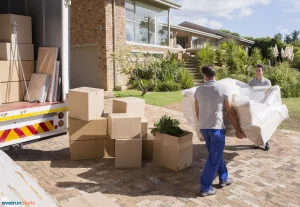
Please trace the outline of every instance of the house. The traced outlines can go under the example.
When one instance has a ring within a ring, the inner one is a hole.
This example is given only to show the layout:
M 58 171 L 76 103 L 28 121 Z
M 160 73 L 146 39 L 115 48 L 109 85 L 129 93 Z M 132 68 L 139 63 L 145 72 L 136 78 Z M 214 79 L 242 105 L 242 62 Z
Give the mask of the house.
M 183 48 L 187 49 L 187 51 L 192 51 L 196 49 L 198 49 L 204 46 L 206 42 L 210 42 L 213 46 L 217 46 L 223 42 L 232 39 L 236 41 L 239 44 L 246 50 L 248 50 L 249 46 L 253 45 L 255 41 L 253 41 L 243 38 L 226 33 L 222 32 L 212 29 L 199 25 L 189 22 L 185 21 L 178 25 L 180 26 L 175 26 L 171 25 L 171 34 L 173 34 L 171 41 L 172 45 L 180 44 Z
M 71 23 L 70 27 L 71 37 L 71 61 L 70 82 L 71 88 L 83 86 L 102 88 L 106 90 L 110 91 L 117 87 L 124 86 L 128 83 L 128 78 L 124 74 L 120 74 L 117 63 L 112 60 L 111 55 L 114 52 L 123 47 L 130 47 L 132 52 L 140 52 L 151 53 L 165 56 L 170 52 L 185 52 L 185 49 L 192 52 L 200 48 L 208 41 L 212 44 L 216 46 L 229 39 L 235 39 L 246 48 L 255 42 L 221 32 L 188 22 L 183 22 L 178 26 L 170 25 L 170 9 L 181 9 L 180 5 L 170 0 L 91 0 L 87 1 L 77 0 L 72 0 L 72 4 L 70 14 Z
M 127 84 L 128 80 L 125 76 L 119 73 L 116 64 L 111 58 L 111 54 L 119 48 L 126 46 L 130 47 L 132 51 L 147 52 L 158 54 L 165 55 L 171 50 L 176 50 L 176 48 L 170 47 L 170 9 L 179 9 L 182 7 L 170 0 L 91 0 L 87 1 L 77 0 L 72 0 L 71 13 L 70 11 L 71 21 L 71 73 L 71 88 L 82 86 L 97 87 L 110 91 L 119 86 L 123 86 Z

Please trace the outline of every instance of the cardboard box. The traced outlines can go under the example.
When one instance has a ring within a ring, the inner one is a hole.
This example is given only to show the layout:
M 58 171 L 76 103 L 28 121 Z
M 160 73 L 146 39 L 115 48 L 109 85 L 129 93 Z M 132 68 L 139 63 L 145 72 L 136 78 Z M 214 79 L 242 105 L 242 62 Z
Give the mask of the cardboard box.
M 96 193 L 89 194 L 75 199 L 71 201 L 61 204 L 60 207 L 120 207 L 120 206 L 105 196 L 101 193 L 100 192 L 96 192 Z
M 71 160 L 81 160 L 99 158 L 105 158 L 114 157 L 115 155 L 115 140 L 109 139 L 97 139 L 93 140 L 75 141 L 70 141 L 70 154 Z
M 147 133 L 149 134 L 144 138 L 142 140 L 142 158 L 145 159 L 153 159 L 153 147 L 154 137 L 151 133 Z
M 17 62 L 9 61 L 0 61 L 0 82 L 19 81 L 25 80 L 29 81 L 32 74 L 33 72 L 34 74 L 34 61 L 20 61 L 22 62 L 16 61 Z M 26 79 L 24 79 L 21 68 L 21 63 L 22 65 L 25 78 Z
M 129 98 L 124 98 L 114 99 L 113 102 L 113 113 L 129 113 L 141 116 L 144 116 L 145 106 L 145 100 L 143 99 L 132 97 L 127 97 Z
M 146 117 L 142 117 L 141 122 L 141 135 L 143 139 L 146 138 L 147 138 L 148 132 L 148 121 Z
M 1 99 L 2 103 L 7 103 L 23 101 L 24 100 L 24 96 L 26 89 L 24 80 L 19 82 L 6 82 L 0 83 L 0 89 Z M 28 80 L 27 82 L 27 87 L 28 85 Z
M 73 118 L 88 121 L 99 118 L 103 115 L 104 109 L 104 90 L 102 89 L 93 88 L 85 87 L 80 87 L 82 88 L 78 88 L 69 90 L 68 98 L 69 110 L 69 116 Z
M 69 117 L 69 132 L 70 140 L 74 141 L 78 141 L 94 139 L 104 139 L 108 138 L 107 129 L 107 118 L 103 117 L 98 118 L 90 121 L 86 121 Z
M 116 139 L 115 142 L 115 167 L 118 168 L 141 168 L 142 166 L 142 140 L 141 138 L 139 139 Z
M 24 16 L 11 14 L 0 14 L 0 42 L 8 42 L 10 43 L 15 42 L 15 37 L 13 29 L 13 24 L 15 23 L 17 24 L 18 36 L 18 43 L 21 44 L 25 43 L 30 44 L 32 43 L 32 18 L 28 16 Z
M 171 169 L 175 171 L 179 171 L 188 167 L 192 164 L 193 154 L 193 142 L 192 144 L 193 133 L 185 131 L 185 134 L 181 137 L 176 137 L 164 134 L 156 134 L 154 139 L 153 154 L 153 163 L 156 165 L 163 166 L 167 168 Z
M 110 138 L 115 139 L 128 139 L 141 138 L 141 117 L 133 114 L 117 113 L 119 114 L 109 114 L 108 119 L 108 133 Z
M 32 44 L 18 44 L 18 46 L 17 48 L 15 43 L 1 43 L 0 41 L 0 60 L 19 60 L 18 54 L 18 50 L 20 54 L 20 59 L 23 61 L 34 60 L 34 45 Z

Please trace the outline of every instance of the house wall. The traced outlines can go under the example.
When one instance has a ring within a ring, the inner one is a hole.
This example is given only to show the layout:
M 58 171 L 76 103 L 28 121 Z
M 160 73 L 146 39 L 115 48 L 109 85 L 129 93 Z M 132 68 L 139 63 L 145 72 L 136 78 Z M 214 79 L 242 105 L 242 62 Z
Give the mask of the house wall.
M 114 71 L 114 62 L 111 57 L 114 50 L 113 42 L 114 40 L 113 27 L 114 29 L 113 20 L 113 0 L 89 0 L 88 2 L 80 0 L 72 0 L 71 13 L 70 11 L 71 23 L 70 27 L 71 31 L 71 47 L 83 47 L 91 45 L 95 45 L 98 47 L 99 67 L 100 88 L 110 91 L 116 88 L 114 87 L 127 85 L 128 81 L 128 77 L 121 73 L 121 69 L 116 62 L 116 71 Z M 166 57 L 170 48 L 166 47 L 148 46 L 136 44 L 126 44 L 125 11 L 125 0 L 115 0 L 115 24 L 116 32 L 115 36 L 116 46 L 116 51 L 121 48 L 125 47 L 129 47 L 134 51 L 159 53 L 163 53 Z M 88 69 L 82 71 L 83 76 Z M 72 67 L 71 72 L 72 74 Z

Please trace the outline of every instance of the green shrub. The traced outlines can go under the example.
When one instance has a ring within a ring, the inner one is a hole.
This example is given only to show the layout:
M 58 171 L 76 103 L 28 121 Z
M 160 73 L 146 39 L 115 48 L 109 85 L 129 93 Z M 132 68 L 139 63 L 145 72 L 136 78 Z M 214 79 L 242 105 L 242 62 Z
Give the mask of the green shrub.
M 290 67 L 289 63 L 285 62 L 284 62 L 275 67 L 271 67 L 265 71 L 265 77 L 269 79 L 271 81 L 272 85 L 279 85 L 281 88 L 282 97 L 286 98 L 293 97 L 299 97 L 300 95 L 300 72 Z
M 171 79 L 175 81 L 176 82 L 178 82 L 180 78 L 180 74 L 181 72 L 184 68 L 184 62 L 180 60 L 177 60 L 177 58 L 175 54 L 171 53 L 169 53 L 167 57 L 164 59 L 162 61 L 160 65 L 160 70 L 158 70 L 157 77 L 159 80 L 163 81 L 169 79 Z
M 156 86 L 154 90 L 157 92 L 161 92 L 174 91 L 179 91 L 181 89 L 181 85 L 180 84 L 175 82 L 171 80 L 167 80 L 165 81 L 158 81 Z
M 180 76 L 180 84 L 182 89 L 186 89 L 191 88 L 194 86 L 194 79 L 190 73 L 189 71 L 184 69 L 184 70 L 181 71 Z
M 214 51 L 209 43 L 207 43 L 205 47 L 200 49 L 197 54 L 197 57 L 200 62 L 200 68 L 201 68 L 206 65 L 213 65 L 215 60 L 215 51 Z
M 225 50 L 223 50 L 219 48 L 215 51 L 215 57 L 217 64 L 217 65 L 222 66 L 225 64 L 226 60 L 226 54 Z
M 295 68 L 299 69 L 300 71 L 300 51 L 296 51 L 298 52 L 294 53 L 294 60 L 292 62 L 292 67 Z
M 262 64 L 263 61 L 262 60 L 261 50 L 258 48 L 254 48 L 252 51 L 250 58 L 249 56 L 249 61 L 252 66 L 254 66 L 258 64 Z
M 184 133 L 184 132 L 179 126 L 179 121 L 175 119 L 171 119 L 169 116 L 165 115 L 159 120 L 159 121 L 154 124 L 154 127 L 151 131 L 151 132 L 154 136 L 157 133 L 166 134 L 177 137 L 181 137 Z

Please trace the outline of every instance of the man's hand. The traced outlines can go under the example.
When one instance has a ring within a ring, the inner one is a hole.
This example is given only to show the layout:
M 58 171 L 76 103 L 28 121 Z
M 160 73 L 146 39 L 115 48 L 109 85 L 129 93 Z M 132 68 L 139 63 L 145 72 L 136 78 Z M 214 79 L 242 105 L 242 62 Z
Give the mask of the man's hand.
M 241 130 L 237 130 L 239 131 L 236 131 L 236 136 L 239 140 L 240 139 L 246 138 L 246 137 L 245 133 Z

